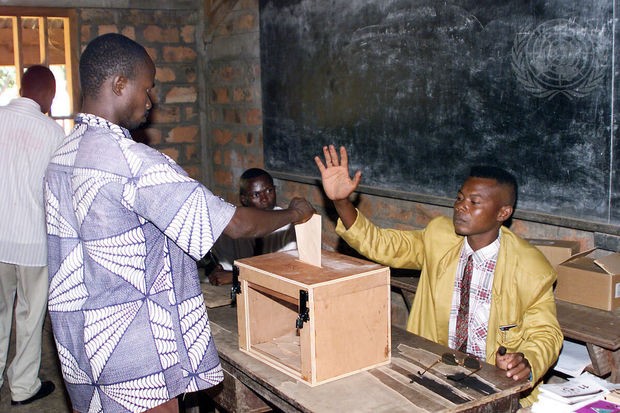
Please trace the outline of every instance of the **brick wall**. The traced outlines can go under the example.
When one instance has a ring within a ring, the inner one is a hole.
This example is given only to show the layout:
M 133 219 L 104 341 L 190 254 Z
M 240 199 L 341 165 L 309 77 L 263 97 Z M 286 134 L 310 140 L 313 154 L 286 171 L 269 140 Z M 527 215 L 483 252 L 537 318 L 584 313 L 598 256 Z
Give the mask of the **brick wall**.
M 260 88 L 260 61 L 258 27 L 258 8 L 256 0 L 242 0 L 236 2 L 235 6 L 226 17 L 208 30 L 209 34 L 205 37 L 207 58 L 206 91 L 208 100 L 207 151 L 207 162 L 212 162 L 212 171 L 211 190 L 233 203 L 238 204 L 238 178 L 246 168 L 264 166 L 262 147 L 262 106 Z
M 97 8 L 80 8 L 78 12 L 80 51 L 96 36 L 111 32 L 124 34 L 144 46 L 156 65 L 156 86 L 153 91 L 154 107 L 150 116 L 151 123 L 148 128 L 133 133 L 135 139 L 146 143 L 169 155 L 193 177 L 200 180 L 205 179 L 201 156 L 201 139 L 198 103 L 199 90 L 198 47 L 196 40 L 196 30 L 200 18 L 198 10 L 160 10 Z

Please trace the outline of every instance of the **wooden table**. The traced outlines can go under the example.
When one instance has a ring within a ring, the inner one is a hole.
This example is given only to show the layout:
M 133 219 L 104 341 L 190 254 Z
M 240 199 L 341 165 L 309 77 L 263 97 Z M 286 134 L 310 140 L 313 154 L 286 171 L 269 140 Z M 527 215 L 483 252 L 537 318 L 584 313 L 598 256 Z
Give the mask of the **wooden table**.
M 224 306 L 208 310 L 213 335 L 229 384 L 230 376 L 279 409 L 286 412 L 391 412 L 434 412 L 441 411 L 498 412 L 517 411 L 520 392 L 529 388 L 530 384 L 527 380 L 515 381 L 506 377 L 504 372 L 484 362 L 482 369 L 473 376 L 495 388 L 497 393 L 486 395 L 445 378 L 445 375 L 469 371 L 462 367 L 438 363 L 422 376 L 448 386 L 455 394 L 468 400 L 460 404 L 453 403 L 419 384 L 411 382 L 410 374 L 419 377 L 418 372 L 439 359 L 439 355 L 450 349 L 394 327 L 392 331 L 392 364 L 362 372 L 314 387 L 298 381 L 239 350 L 235 307 Z M 226 393 L 226 385 L 208 393 L 217 400 L 217 392 Z
M 620 383 L 620 309 L 613 311 L 605 311 L 567 302 L 556 300 L 558 320 L 565 337 L 585 343 L 592 363 L 591 372 L 602 377 L 609 374 L 608 380 L 614 383 Z
M 593 366 L 587 370 L 601 377 L 609 375 L 608 380 L 614 383 L 620 383 L 620 308 L 613 311 L 605 311 L 563 301 L 556 299 L 557 317 L 563 334 L 567 338 L 585 343 Z M 392 277 L 391 286 L 414 295 L 417 288 L 418 277 Z

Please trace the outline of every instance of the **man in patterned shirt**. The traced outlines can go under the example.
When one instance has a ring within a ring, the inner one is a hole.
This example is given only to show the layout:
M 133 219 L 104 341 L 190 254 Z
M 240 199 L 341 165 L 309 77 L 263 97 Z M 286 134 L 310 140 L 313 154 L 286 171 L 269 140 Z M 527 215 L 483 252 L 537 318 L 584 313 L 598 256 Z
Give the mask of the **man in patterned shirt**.
M 224 378 L 212 337 L 197 273 L 196 261 L 205 255 L 222 232 L 234 238 L 262 236 L 288 223 L 306 221 L 315 210 L 304 200 L 295 198 L 286 210 L 272 211 L 233 207 L 191 178 L 169 157 L 147 146 L 133 141 L 129 132 L 145 122 L 152 104 L 150 94 L 154 85 L 155 67 L 144 47 L 120 34 L 107 34 L 94 39 L 85 49 L 80 60 L 80 78 L 83 97 L 83 113 L 78 114 L 75 128 L 56 152 L 47 170 L 45 188 L 50 280 L 48 305 L 64 379 L 75 412 L 178 412 L 177 395 L 211 387 Z
M 436 342 L 474 355 L 506 371 L 506 375 L 515 379 L 530 378 L 533 384 L 538 382 L 558 357 L 563 338 L 557 319 L 552 287 L 556 277 L 555 271 L 538 250 L 503 226 L 512 215 L 516 199 L 516 180 L 508 172 L 496 167 L 474 167 L 458 192 L 451 220 L 444 216 L 433 219 L 424 230 L 404 231 L 376 227 L 355 208 L 348 198 L 362 179 L 359 171 L 350 179 L 347 153 L 342 146 L 339 155 L 332 145 L 323 148 L 325 163 L 317 156 L 315 161 L 321 173 L 324 190 L 334 204 L 340 217 L 336 231 L 350 245 L 364 256 L 388 266 L 422 270 L 407 326 L 407 330 Z M 462 275 L 469 260 L 471 281 L 462 323 L 457 322 L 461 300 Z M 534 392 L 521 400 L 522 405 L 530 405 L 537 396 Z M 466 324 L 461 337 L 459 324 Z

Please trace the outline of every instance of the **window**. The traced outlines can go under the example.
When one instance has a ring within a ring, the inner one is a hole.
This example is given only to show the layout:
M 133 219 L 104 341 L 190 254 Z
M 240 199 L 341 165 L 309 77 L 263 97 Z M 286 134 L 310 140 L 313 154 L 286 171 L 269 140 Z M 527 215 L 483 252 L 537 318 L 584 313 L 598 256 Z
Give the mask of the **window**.
M 4 105 L 19 94 L 21 75 L 27 67 L 37 64 L 47 65 L 56 77 L 56 93 L 50 114 L 67 132 L 72 128 L 75 109 L 77 85 L 76 55 L 74 51 L 77 42 L 74 11 L 62 9 L 35 9 L 12 7 L 0 7 L 0 105 Z

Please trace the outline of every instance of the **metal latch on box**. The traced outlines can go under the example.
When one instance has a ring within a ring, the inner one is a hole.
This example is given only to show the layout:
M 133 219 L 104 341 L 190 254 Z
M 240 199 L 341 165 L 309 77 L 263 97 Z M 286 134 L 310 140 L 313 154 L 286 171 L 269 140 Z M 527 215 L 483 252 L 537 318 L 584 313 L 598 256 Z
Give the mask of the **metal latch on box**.
M 296 322 L 296 328 L 299 329 L 303 328 L 303 323 L 309 321 L 310 317 L 309 318 L 308 297 L 308 292 L 305 290 L 299 290 L 299 311 L 298 316 Z
M 236 295 L 241 294 L 241 285 L 239 279 L 239 270 L 238 266 L 234 265 L 233 266 L 232 276 L 231 299 L 231 305 L 233 308 L 236 304 Z

